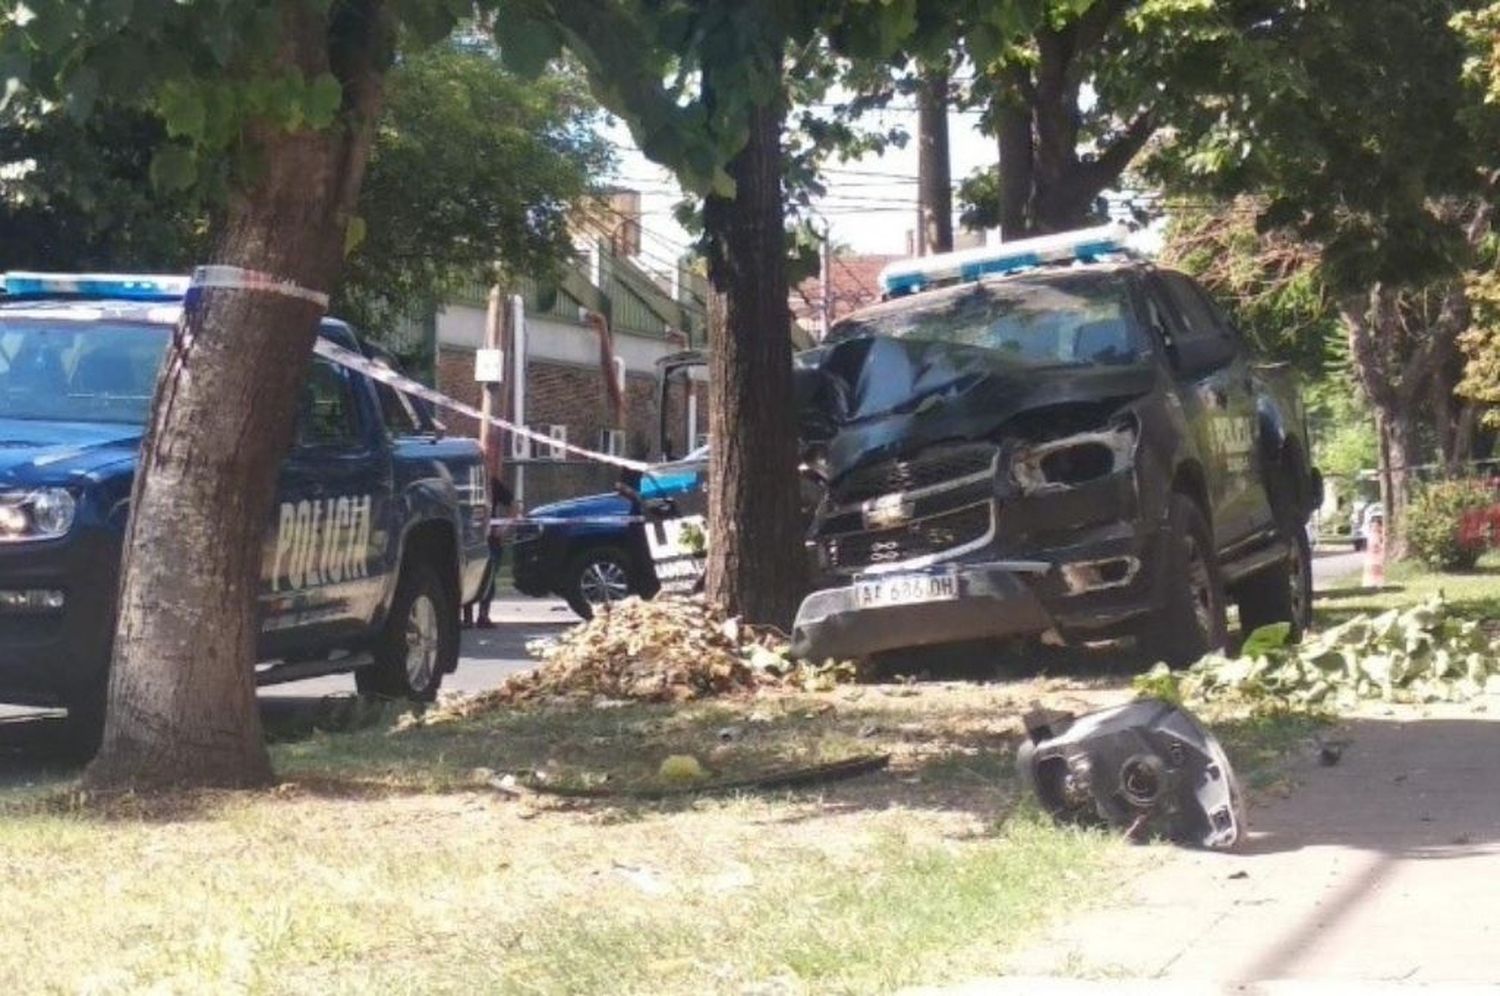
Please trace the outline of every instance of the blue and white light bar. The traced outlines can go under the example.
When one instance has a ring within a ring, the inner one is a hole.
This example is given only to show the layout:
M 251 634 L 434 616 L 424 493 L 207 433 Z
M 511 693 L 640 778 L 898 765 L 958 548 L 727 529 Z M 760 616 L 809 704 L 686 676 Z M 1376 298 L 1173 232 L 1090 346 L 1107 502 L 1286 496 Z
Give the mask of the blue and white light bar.
M 3 286 L 6 298 L 52 298 L 153 301 L 179 301 L 187 294 L 190 281 L 188 277 L 171 275 L 103 274 L 68 274 L 14 271 L 3 274 Z
M 879 279 L 883 296 L 894 297 L 919 292 L 944 284 L 977 280 L 983 277 L 1017 272 L 1045 265 L 1078 262 L 1087 263 L 1128 253 L 1127 242 L 1130 232 L 1124 226 L 1115 224 L 912 259 L 890 263 L 882 271 Z

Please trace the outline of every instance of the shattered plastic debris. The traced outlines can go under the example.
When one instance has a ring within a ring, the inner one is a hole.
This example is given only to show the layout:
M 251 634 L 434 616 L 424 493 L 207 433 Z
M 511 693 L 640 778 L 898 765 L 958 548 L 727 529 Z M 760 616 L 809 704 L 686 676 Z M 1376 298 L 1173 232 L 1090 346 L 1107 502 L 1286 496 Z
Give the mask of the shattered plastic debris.
M 1068 713 L 1034 712 L 1025 717 L 1029 739 L 1018 752 L 1019 771 L 1042 805 L 1056 820 L 1117 827 L 1134 841 L 1157 837 L 1214 849 L 1233 848 L 1246 829 L 1242 795 L 1226 755 L 1215 738 L 1186 711 L 1160 700 L 1145 699 L 1075 718 Z
M 786 637 L 773 630 L 755 627 L 725 617 L 708 607 L 701 597 L 688 598 L 630 599 L 616 604 L 556 639 L 527 647 L 542 663 L 530 672 L 514 675 L 493 691 L 447 701 L 424 717 L 426 723 L 471 716 L 505 706 L 561 700 L 675 702 L 750 692 L 769 687 L 817 690 L 854 677 L 852 665 L 829 663 L 816 666 L 788 659 Z

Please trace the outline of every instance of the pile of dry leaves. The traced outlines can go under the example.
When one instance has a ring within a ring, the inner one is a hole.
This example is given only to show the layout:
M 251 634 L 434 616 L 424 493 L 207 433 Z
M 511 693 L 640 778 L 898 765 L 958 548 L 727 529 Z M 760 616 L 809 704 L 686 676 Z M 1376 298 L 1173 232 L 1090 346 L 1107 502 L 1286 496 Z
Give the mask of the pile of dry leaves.
M 665 598 L 649 601 L 630 599 L 598 613 L 594 619 L 567 632 L 559 639 L 527 647 L 542 663 L 535 670 L 513 676 L 493 691 L 447 703 L 438 712 L 458 719 L 503 706 L 564 700 L 621 700 L 655 702 L 676 702 L 748 692 L 772 686 L 816 690 L 853 677 L 853 666 L 832 664 L 811 666 L 788 659 L 786 636 L 774 630 L 744 625 L 713 610 L 699 597 L 687 599 Z

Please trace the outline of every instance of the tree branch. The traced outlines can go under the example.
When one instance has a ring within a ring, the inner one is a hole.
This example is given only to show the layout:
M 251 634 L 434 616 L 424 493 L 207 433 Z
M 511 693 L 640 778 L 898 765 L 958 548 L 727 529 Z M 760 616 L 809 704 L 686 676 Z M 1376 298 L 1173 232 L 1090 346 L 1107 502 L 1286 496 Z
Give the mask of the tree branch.
M 1155 132 L 1156 126 L 1154 110 L 1148 108 L 1137 115 L 1103 152 L 1083 164 L 1081 169 L 1089 185 L 1097 187 L 1092 194 L 1097 194 L 1121 175 Z

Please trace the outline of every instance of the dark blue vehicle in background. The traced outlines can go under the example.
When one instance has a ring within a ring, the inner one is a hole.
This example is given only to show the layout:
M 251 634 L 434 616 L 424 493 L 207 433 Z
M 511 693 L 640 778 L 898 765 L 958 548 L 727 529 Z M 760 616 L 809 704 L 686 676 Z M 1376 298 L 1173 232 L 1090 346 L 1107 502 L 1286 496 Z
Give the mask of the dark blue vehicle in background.
M 643 518 L 671 519 L 700 511 L 707 460 L 706 446 L 677 461 L 660 465 L 642 476 L 629 475 L 620 491 L 565 500 L 534 508 L 513 533 L 513 583 L 519 592 L 535 597 L 557 596 L 565 599 L 576 614 L 588 620 L 598 607 L 635 595 L 650 598 L 661 586 Z
M 0 702 L 66 707 L 82 733 L 95 733 L 102 713 L 115 620 L 122 545 L 136 463 L 156 376 L 178 316 L 186 281 L 180 278 L 74 278 L 10 274 L 0 301 Z M 458 607 L 477 592 L 487 555 L 488 486 L 480 449 L 473 439 L 445 439 L 427 412 L 384 385 L 317 356 L 304 389 L 294 445 L 283 466 L 263 554 L 258 682 L 266 684 L 352 670 L 361 693 L 429 701 L 458 662 Z M 320 333 L 325 340 L 383 362 L 340 321 L 324 320 Z

